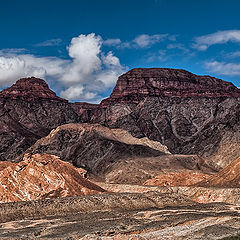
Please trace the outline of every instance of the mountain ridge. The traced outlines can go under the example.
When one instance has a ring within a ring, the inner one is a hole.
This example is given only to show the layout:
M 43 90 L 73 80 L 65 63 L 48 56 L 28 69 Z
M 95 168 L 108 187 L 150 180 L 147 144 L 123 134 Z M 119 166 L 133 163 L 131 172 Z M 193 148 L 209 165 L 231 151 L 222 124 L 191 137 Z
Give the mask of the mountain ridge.
M 166 69 L 141 69 L 132 70 L 120 76 L 111 96 L 99 104 L 79 103 L 70 103 L 56 95 L 43 80 L 35 78 L 28 78 L 22 79 L 12 86 L 0 92 L 0 140 L 2 144 L 0 148 L 0 160 L 13 160 L 31 146 L 39 139 L 49 134 L 51 130 L 61 125 L 71 123 L 88 123 L 93 124 L 97 123 L 110 128 L 122 128 L 135 137 L 140 138 L 146 137 L 167 146 L 170 152 L 177 154 L 196 154 L 203 157 L 213 158 L 215 162 L 224 167 L 239 156 L 238 144 L 239 140 L 240 90 L 231 83 L 213 77 L 196 75 L 184 70 Z M 201 97 L 197 95 L 204 93 Z M 204 86 L 207 81 L 208 85 Z

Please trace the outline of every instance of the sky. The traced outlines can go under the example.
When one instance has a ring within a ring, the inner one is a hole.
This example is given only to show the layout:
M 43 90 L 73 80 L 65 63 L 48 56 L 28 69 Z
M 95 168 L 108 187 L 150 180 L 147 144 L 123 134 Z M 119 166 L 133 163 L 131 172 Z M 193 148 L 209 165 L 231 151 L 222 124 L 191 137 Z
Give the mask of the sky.
M 240 88 L 240 1 L 234 0 L 82 0 L 0 0 L 0 90 L 11 85 L 19 78 L 33 76 L 43 78 L 58 95 L 71 101 L 83 101 L 97 103 L 110 94 L 117 81 L 118 76 L 133 68 L 144 67 L 162 67 L 184 69 L 199 75 L 209 75 L 230 81 Z

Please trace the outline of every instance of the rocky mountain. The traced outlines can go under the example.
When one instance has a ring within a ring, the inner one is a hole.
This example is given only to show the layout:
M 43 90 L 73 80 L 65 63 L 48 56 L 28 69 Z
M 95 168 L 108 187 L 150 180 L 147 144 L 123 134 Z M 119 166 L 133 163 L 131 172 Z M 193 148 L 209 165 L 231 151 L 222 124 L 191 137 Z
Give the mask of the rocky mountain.
M 120 76 L 110 97 L 98 104 L 82 103 L 71 103 L 59 97 L 50 89 L 45 81 L 34 77 L 21 79 L 12 86 L 0 92 L 0 203 L 0 238 L 7 239 L 70 239 L 130 239 L 134 238 L 155 239 L 164 238 L 173 239 L 217 239 L 240 234 L 239 213 L 240 119 L 240 90 L 231 83 L 209 76 L 198 76 L 184 70 L 160 68 L 144 69 L 140 68 L 132 70 Z M 16 200 L 19 203 L 8 203 Z
M 217 171 L 214 164 L 195 155 L 173 155 L 168 151 L 167 147 L 158 142 L 150 140 L 146 137 L 142 138 L 136 138 L 129 134 L 126 130 L 118 129 L 112 129 L 96 124 L 67 124 L 58 127 L 50 132 L 48 136 L 39 140 L 25 152 L 30 154 L 43 153 L 52 154 L 59 157 L 63 160 L 71 163 L 75 166 L 85 168 L 91 176 L 102 181 L 117 183 L 140 184 L 150 178 L 154 177 L 165 169 L 183 169 L 198 170 L 207 173 L 212 173 Z M 18 161 L 22 160 L 19 157 Z
M 117 103 L 138 103 L 148 97 L 169 97 L 171 98 L 176 97 L 180 98 L 193 97 L 240 97 L 240 90 L 231 83 L 209 76 L 199 76 L 191 73 L 185 70 L 179 69 L 157 68 L 136 68 L 120 76 L 110 98 L 103 100 L 101 105 L 107 105 L 112 102 Z
M 56 96 L 54 92 L 50 90 L 48 86 L 44 80 L 38 79 L 33 77 L 18 80 L 13 86 L 4 90 L 0 94 L 0 157 L 1 161 L 5 160 L 10 161 L 15 159 L 20 154 L 33 144 L 40 138 L 46 136 L 54 128 L 65 123 L 74 122 L 78 122 L 78 115 L 72 108 L 67 101 Z
M 102 101 L 99 107 L 88 111 L 84 111 L 80 117 L 86 122 L 100 123 L 112 128 L 122 128 L 127 130 L 136 137 L 142 137 L 146 136 L 152 140 L 158 141 L 167 146 L 170 152 L 184 154 L 195 154 L 212 159 L 221 166 L 226 166 L 240 155 L 238 145 L 240 141 L 240 90 L 231 83 L 215 78 L 208 76 L 198 76 L 184 70 L 153 68 L 155 69 L 134 69 L 119 77 L 117 84 L 110 97 Z
M 9 164 L 4 164 L 0 173 L 0 202 L 11 202 L 35 200 L 45 198 L 54 198 L 70 196 L 77 196 L 101 193 L 105 192 L 105 190 L 84 178 L 85 170 L 80 168 L 75 168 L 72 164 L 61 161 L 59 158 L 53 155 L 43 154 L 34 154 L 36 155 L 25 154 L 22 161 L 19 163 L 15 163 L 7 162 Z M 1 165 L 6 162 L 0 162 Z
M 224 167 L 240 156 L 239 146 L 240 138 L 240 90 L 231 83 L 209 76 L 199 76 L 183 70 L 159 68 L 147 69 L 140 68 L 132 70 L 120 76 L 111 96 L 99 104 L 77 103 L 70 103 L 56 96 L 42 79 L 30 78 L 21 79 L 11 87 L 0 92 L 0 160 L 13 160 L 31 146 L 39 139 L 48 135 L 52 129 L 67 123 L 98 123 L 110 128 L 121 128 L 126 130 L 135 137 L 140 138 L 146 137 L 152 140 L 159 142 L 167 147 L 170 152 L 175 154 L 198 155 L 212 160 L 220 166 Z

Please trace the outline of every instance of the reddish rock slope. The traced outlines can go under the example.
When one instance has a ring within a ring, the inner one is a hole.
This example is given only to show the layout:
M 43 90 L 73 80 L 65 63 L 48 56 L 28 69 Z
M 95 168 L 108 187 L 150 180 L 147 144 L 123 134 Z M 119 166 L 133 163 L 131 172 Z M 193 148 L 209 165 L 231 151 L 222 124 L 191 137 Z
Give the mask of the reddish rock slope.
M 10 87 L 0 92 L 0 98 L 11 99 L 19 99 L 30 102 L 41 99 L 50 100 L 54 100 L 66 102 L 68 101 L 66 100 L 56 96 L 56 93 L 49 89 L 48 84 L 43 80 L 38 78 L 32 77 L 28 78 L 24 78 L 20 79 L 14 84 Z
M 209 187 L 215 187 L 240 188 L 240 158 L 238 158 L 229 165 L 223 169 L 206 180 L 204 181 L 202 181 L 196 184 L 196 186 Z
M 74 167 L 69 163 L 64 162 L 54 155 L 42 154 L 36 154 L 34 155 L 26 154 L 20 163 L 9 163 L 9 166 L 0 171 L 0 202 L 9 202 L 18 201 L 35 200 L 45 198 L 75 196 L 94 194 L 105 192 L 102 188 L 84 178 L 83 174 L 86 172 L 83 169 Z
M 240 90 L 231 83 L 209 76 L 199 76 L 191 73 L 185 70 L 180 69 L 158 68 L 136 68 L 120 76 L 114 89 L 110 97 L 102 101 L 101 105 L 107 105 L 113 102 L 118 103 L 137 103 L 147 97 L 155 96 L 156 97 L 177 97 L 181 98 L 192 97 L 240 97 Z

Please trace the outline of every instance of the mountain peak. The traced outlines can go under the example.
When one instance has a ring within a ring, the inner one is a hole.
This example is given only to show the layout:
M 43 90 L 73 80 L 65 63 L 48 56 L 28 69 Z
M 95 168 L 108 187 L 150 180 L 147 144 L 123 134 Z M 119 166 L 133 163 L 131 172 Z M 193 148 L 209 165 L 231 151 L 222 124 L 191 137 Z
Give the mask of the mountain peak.
M 181 69 L 159 68 L 135 68 L 120 76 L 114 89 L 110 97 L 102 102 L 102 106 L 114 101 L 121 102 L 137 103 L 146 97 L 176 97 L 180 98 L 191 97 L 240 97 L 240 90 L 231 83 L 211 76 L 199 76 L 185 70 Z
M 0 97 L 15 99 L 20 99 L 28 101 L 33 101 L 39 99 L 48 99 L 62 101 L 68 101 L 56 96 L 56 93 L 51 90 L 46 82 L 42 79 L 33 77 L 28 77 L 30 78 L 22 78 L 16 81 L 17 82 L 10 87 L 0 92 Z

